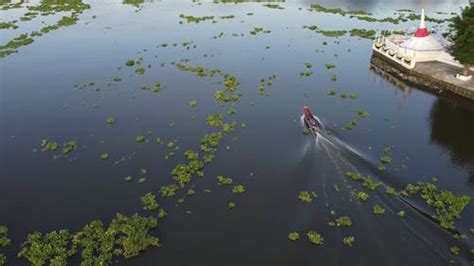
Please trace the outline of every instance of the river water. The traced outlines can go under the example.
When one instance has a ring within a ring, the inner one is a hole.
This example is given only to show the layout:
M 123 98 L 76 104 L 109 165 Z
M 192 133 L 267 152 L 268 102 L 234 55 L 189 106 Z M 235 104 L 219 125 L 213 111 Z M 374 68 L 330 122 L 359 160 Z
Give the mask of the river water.
M 378 1 L 374 0 L 298 1 L 278 4 L 285 9 L 267 8 L 261 3 L 217 4 L 210 1 L 171 0 L 149 1 L 135 6 L 116 1 L 90 1 L 91 8 L 82 13 L 77 24 L 45 34 L 13 55 L 0 59 L 1 90 L 0 99 L 0 224 L 8 227 L 12 245 L 2 250 L 12 265 L 21 265 L 26 262 L 15 257 L 29 232 L 65 229 L 75 232 L 94 219 L 109 221 L 117 214 L 147 213 L 141 209 L 140 197 L 149 192 L 159 195 L 159 188 L 172 182 L 170 171 L 183 160 L 182 151 L 199 148 L 199 141 L 205 132 L 213 132 L 206 123 L 207 115 L 223 110 L 214 99 L 214 90 L 222 88 L 221 77 L 201 77 L 179 70 L 173 62 L 188 59 L 187 65 L 219 69 L 236 77 L 239 82 L 240 101 L 235 104 L 236 114 L 229 119 L 237 122 L 236 131 L 224 137 L 213 163 L 205 168 L 205 176 L 191 181 L 197 195 L 157 199 L 169 214 L 152 234 L 160 238 L 161 247 L 153 248 L 130 260 L 119 260 L 120 264 L 143 265 L 443 265 L 450 263 L 470 265 L 474 257 L 468 253 L 474 245 L 474 236 L 468 232 L 474 225 L 474 204 L 469 204 L 456 221 L 456 229 L 469 237 L 462 243 L 426 215 L 431 210 L 425 204 L 387 195 L 382 187 L 369 193 L 370 201 L 361 203 L 354 194 L 363 187 L 345 175 L 347 171 L 358 171 L 398 190 L 419 181 L 430 182 L 457 195 L 474 196 L 474 103 L 445 94 L 436 95 L 428 90 L 407 84 L 379 72 L 370 65 L 371 40 L 348 36 L 329 37 L 304 29 L 303 25 L 316 25 L 325 30 L 417 28 L 417 20 L 399 24 L 365 22 L 342 15 L 307 11 L 309 4 L 319 3 L 324 6 L 367 10 L 379 18 L 390 16 L 398 9 L 426 7 L 428 16 L 447 18 L 434 12 L 458 12 L 468 1 Z M 309 106 L 327 127 L 329 134 L 317 137 L 303 134 L 300 119 L 304 105 Z M 67 157 L 53 158 L 53 153 L 40 151 L 43 138 L 61 143 L 74 139 L 80 146 Z M 44 19 L 21 22 L 18 29 L 1 30 L 2 44 L 22 33 L 40 29 Z M 238 195 L 217 184 L 217 175 L 232 176 L 235 183 L 245 185 L 246 192 Z M 215 16 L 217 22 L 181 23 L 180 15 Z M 158 136 L 166 143 L 176 138 L 179 148 L 175 157 L 164 160 L 170 150 L 154 141 Z M 141 58 L 146 69 L 145 74 L 139 75 L 125 65 L 126 60 Z M 312 229 L 324 235 L 324 246 L 314 246 L 304 236 Z M 327 222 L 344 215 L 351 216 L 352 227 L 329 227 Z M 148 170 L 144 184 L 124 182 L 123 178 L 130 175 L 137 177 L 140 169 Z M 312 191 L 319 196 L 309 204 L 301 202 L 297 196 L 302 191 Z M 378 170 L 386 146 L 392 161 L 383 173 Z M 328 89 L 357 94 L 357 99 L 328 96 Z M 259 94 L 260 79 L 276 76 L 265 89 L 266 97 Z M 8 21 L 18 16 L 21 10 L 2 11 L 2 20 Z M 163 89 L 157 93 L 140 88 L 144 85 L 151 86 L 158 81 Z M 386 215 L 378 216 L 371 213 L 374 203 L 384 207 Z M 298 231 L 302 238 L 296 242 L 288 241 L 288 233 Z M 344 246 L 341 239 L 348 236 L 356 237 L 352 247 Z M 304 63 L 311 63 L 312 76 L 301 77 L 299 73 L 308 70 Z M 93 87 L 78 89 L 73 84 L 95 82 Z M 358 121 L 352 130 L 341 130 L 351 120 Z M 451 246 L 459 246 L 462 254 L 455 256 L 450 251 Z M 262 27 L 267 33 L 249 34 L 256 27 Z M 136 143 L 136 135 L 145 135 L 145 143 Z M 369 113 L 365 119 L 357 115 L 359 109 Z M 121 77 L 122 81 L 111 85 L 111 77 Z M 114 124 L 110 127 L 105 120 L 114 116 Z M 406 212 L 404 219 L 397 216 L 399 209 Z M 236 207 L 229 211 L 228 201 L 235 202 Z M 100 160 L 103 153 L 109 153 L 109 160 Z M 188 104 L 191 100 L 198 102 L 194 109 Z M 335 68 L 327 70 L 324 64 L 334 64 Z M 182 42 L 193 42 L 187 50 Z M 220 19 L 228 15 L 235 15 L 234 19 Z M 181 197 L 186 198 L 182 205 L 176 202 Z M 79 258 L 71 258 L 72 265 L 78 263 Z M 168 47 L 156 47 L 166 42 Z

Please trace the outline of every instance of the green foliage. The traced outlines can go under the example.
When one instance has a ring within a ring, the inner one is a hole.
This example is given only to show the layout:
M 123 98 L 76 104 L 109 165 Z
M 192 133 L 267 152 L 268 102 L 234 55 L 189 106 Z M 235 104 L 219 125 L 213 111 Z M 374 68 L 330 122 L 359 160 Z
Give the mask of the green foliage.
M 297 232 L 290 232 L 288 236 L 288 238 L 292 241 L 298 241 L 300 237 L 299 233 Z
M 358 192 L 357 196 L 360 200 L 365 201 L 367 201 L 369 199 L 369 195 L 366 193 L 362 191 Z
M 462 14 L 457 16 L 452 19 L 452 26 L 455 31 L 453 50 L 452 55 L 463 64 L 470 65 L 474 65 L 474 4 L 470 3 L 467 7 L 462 10 Z
M 450 248 L 451 253 L 454 255 L 460 255 L 460 248 L 456 246 L 454 246 Z
M 328 89 L 327 95 L 332 96 L 337 94 L 337 93 L 334 89 L 330 89 L 329 91 Z
M 343 226 L 351 226 L 352 224 L 352 222 L 349 216 L 341 216 L 334 221 L 330 221 L 327 225 L 340 227 Z
M 175 184 L 170 184 L 172 185 L 162 186 L 160 189 L 160 193 L 162 197 L 170 197 L 175 196 L 177 191 L 180 188 Z
M 101 154 L 100 158 L 103 160 L 108 160 L 109 158 L 109 154 L 108 153 L 105 153 Z
M 312 194 L 307 191 L 301 191 L 298 196 L 298 198 L 302 201 L 306 203 L 311 203 L 313 199 Z
M 11 244 L 11 240 L 8 237 L 8 228 L 5 226 L 0 226 L 0 248 L 6 247 L 7 246 Z M 2 265 L 6 264 L 6 257 L 4 254 L 0 253 L 0 265 Z
M 373 213 L 379 215 L 384 215 L 385 213 L 385 209 L 380 206 L 376 204 L 376 205 L 373 206 Z
M 344 237 L 343 240 L 343 244 L 348 246 L 352 247 L 353 243 L 355 240 L 354 236 L 350 236 L 348 237 Z
M 72 237 L 68 230 L 51 231 L 44 235 L 38 231 L 27 235 L 27 240 L 21 245 L 23 246 L 22 250 L 18 253 L 18 257 L 26 259 L 32 264 L 36 266 L 47 264 L 54 265 L 66 265 L 68 258 L 76 253 L 76 248 L 70 244 L 71 239 Z
M 115 118 L 111 117 L 107 119 L 106 122 L 109 126 L 110 125 L 114 124 L 114 119 Z
M 79 232 L 74 235 L 72 240 L 73 244 L 77 246 L 82 249 L 81 256 L 82 257 L 81 266 L 96 265 L 107 265 L 112 262 L 113 252 L 115 240 L 115 234 L 117 233 L 110 229 L 104 229 L 102 221 L 96 220 L 88 224 Z
M 60 146 L 58 143 L 49 141 L 49 140 L 44 139 L 41 144 L 42 148 L 42 151 L 54 151 L 61 147 Z
M 155 195 L 152 194 L 152 193 L 148 193 L 146 194 L 140 198 L 143 205 L 143 209 L 151 211 L 155 211 L 159 208 L 159 204 L 157 203 Z
M 235 194 L 241 194 L 245 192 L 245 187 L 242 185 L 237 185 L 233 187 L 232 192 Z
M 145 137 L 142 135 L 138 135 L 136 138 L 136 142 L 141 143 L 145 141 Z
M 352 120 L 348 122 L 344 125 L 343 130 L 348 131 L 352 130 L 353 128 L 357 123 L 357 121 L 356 120 Z
M 392 162 L 392 158 L 390 156 L 384 155 L 386 156 L 382 156 L 380 159 L 380 162 L 384 164 L 390 164 Z
M 62 149 L 63 155 L 67 155 L 68 154 L 72 151 L 76 149 L 78 146 L 78 144 L 74 141 L 69 141 L 64 144 L 63 145 L 63 151 Z
M 228 204 L 228 208 L 231 209 L 235 208 L 236 206 L 237 205 L 233 202 L 229 202 Z
M 396 214 L 400 217 L 405 217 L 406 214 L 405 211 L 400 211 Z
M 221 185 L 232 185 L 233 181 L 233 179 L 231 177 L 217 176 L 218 184 Z
M 324 243 L 324 239 L 321 234 L 320 234 L 315 231 L 310 231 L 307 233 L 307 237 L 310 242 L 317 245 L 322 245 Z
M 134 65 L 135 63 L 135 61 L 133 60 L 127 60 L 125 64 L 125 65 L 130 67 Z

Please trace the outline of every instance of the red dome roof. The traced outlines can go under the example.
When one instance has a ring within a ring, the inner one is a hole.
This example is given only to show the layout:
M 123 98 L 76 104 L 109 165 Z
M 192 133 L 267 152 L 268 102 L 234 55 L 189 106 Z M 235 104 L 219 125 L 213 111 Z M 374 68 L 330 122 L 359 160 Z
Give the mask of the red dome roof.
M 418 28 L 417 31 L 416 31 L 414 36 L 417 37 L 426 37 L 430 35 L 426 27 L 424 28 Z

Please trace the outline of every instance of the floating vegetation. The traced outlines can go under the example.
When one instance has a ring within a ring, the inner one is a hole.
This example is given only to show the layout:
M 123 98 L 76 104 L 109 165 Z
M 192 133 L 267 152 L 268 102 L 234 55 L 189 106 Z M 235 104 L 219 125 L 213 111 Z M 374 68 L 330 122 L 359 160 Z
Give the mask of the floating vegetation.
M 231 209 L 235 208 L 236 206 L 237 205 L 233 202 L 229 202 L 228 204 L 228 208 Z
M 138 75 L 143 75 L 145 72 L 145 68 L 143 67 L 138 67 L 137 69 L 136 67 L 135 73 L 140 74 Z
M 232 185 L 233 183 L 233 179 L 231 177 L 217 176 L 218 184 L 221 185 Z
M 298 241 L 300 237 L 299 233 L 297 232 L 290 232 L 288 236 L 288 238 L 292 241 Z
M 75 141 L 69 141 L 64 144 L 63 145 L 63 151 L 62 149 L 63 155 L 67 155 L 68 154 L 72 151 L 76 149 L 77 149 L 78 145 Z
M 136 142 L 141 143 L 145 141 L 145 137 L 142 135 L 138 135 L 136 138 Z
M 322 245 L 324 243 L 324 239 L 321 234 L 316 232 L 317 231 L 310 231 L 307 233 L 307 237 L 310 242 L 317 245 Z
M 368 117 L 369 113 L 365 110 L 360 110 L 362 109 L 358 110 L 356 111 L 358 112 L 356 112 L 359 117 L 364 118 Z
M 415 194 L 419 192 L 421 197 L 429 206 L 433 208 L 435 212 L 432 216 L 443 228 L 455 230 L 454 219 L 460 219 L 462 211 L 471 201 L 471 197 L 464 195 L 455 195 L 449 191 L 445 190 L 438 191 L 437 187 L 433 184 L 425 182 L 417 182 L 416 185 L 408 184 L 404 190 L 400 192 L 403 195 L 407 196 Z
M 366 193 L 362 191 L 358 192 L 357 196 L 360 200 L 365 201 L 367 201 L 369 199 L 369 195 Z
M 205 16 L 201 17 L 187 16 L 183 14 L 180 14 L 179 17 L 184 20 L 188 23 L 194 23 L 198 24 L 198 23 L 210 20 L 212 20 L 216 17 L 212 16 Z M 182 23 L 182 22 L 183 21 L 179 22 Z
M 456 246 L 454 246 L 450 248 L 450 252 L 454 255 L 460 255 L 460 248 Z
M 180 188 L 175 184 L 170 184 L 172 185 L 162 186 L 160 189 L 160 193 L 162 197 L 170 197 L 175 196 L 177 191 Z
M 133 60 L 127 60 L 125 64 L 125 65 L 130 67 L 135 65 L 135 61 Z
M 108 153 L 105 153 L 101 154 L 100 158 L 103 160 L 108 160 L 109 158 L 109 154 Z
M 309 9 L 310 11 L 326 13 L 339 14 L 343 16 L 348 15 L 372 15 L 372 14 L 366 11 L 362 10 L 344 10 L 340 8 L 327 8 L 321 5 L 317 4 L 312 4 Z
M 107 119 L 106 122 L 109 126 L 110 125 L 114 124 L 114 119 L 115 118 L 111 117 Z
M 347 31 L 345 30 L 337 30 L 333 31 L 323 30 L 319 28 L 319 27 L 315 25 L 306 26 L 308 25 L 306 25 L 302 27 L 305 29 L 306 29 L 319 33 L 327 37 L 339 37 L 343 36 L 347 34 Z
M 60 145 L 58 143 L 49 141 L 49 140 L 44 139 L 41 144 L 42 148 L 42 151 L 54 151 L 60 148 Z
M 265 33 L 267 34 L 271 32 L 270 30 L 264 30 L 263 28 L 259 27 L 255 27 L 254 29 L 250 31 L 251 36 L 252 35 L 256 35 L 260 33 L 265 34 Z
M 132 176 L 126 176 L 124 179 L 125 181 L 130 182 L 134 179 L 133 178 Z
M 334 64 L 325 64 L 326 69 L 330 70 L 331 69 L 332 69 L 336 67 Z
M 8 228 L 5 226 L 0 226 L 0 248 L 3 248 L 10 245 L 11 244 L 11 240 L 8 237 Z M 2 253 L 0 253 L 0 265 L 5 265 L 6 263 L 6 256 Z
M 232 188 L 232 193 L 237 194 L 241 194 L 245 192 L 245 187 L 242 185 L 237 185 Z
M 352 222 L 349 216 L 342 216 L 333 221 L 328 222 L 328 225 L 333 226 L 341 227 L 342 226 L 351 226 L 352 224 Z
M 375 37 L 376 32 L 375 30 L 357 29 L 353 29 L 350 31 L 350 35 L 352 36 L 361 37 L 359 38 L 374 39 Z
M 392 158 L 390 156 L 384 155 L 386 156 L 382 156 L 380 159 L 380 162 L 384 164 L 390 164 L 392 162 Z
M 380 206 L 376 204 L 375 204 L 372 209 L 373 209 L 373 213 L 377 215 L 384 215 L 385 213 L 385 209 Z
M 330 89 L 329 91 L 328 89 L 327 95 L 332 96 L 336 95 L 337 93 L 334 89 Z
M 350 236 L 348 237 L 344 237 L 343 240 L 343 244 L 347 246 L 352 247 L 353 244 L 355 240 L 355 237 L 354 236 Z
M 396 214 L 400 217 L 405 217 L 406 214 L 405 211 L 400 211 Z
M 313 195 L 309 192 L 307 191 L 303 191 L 298 194 L 298 198 L 302 201 L 306 203 L 311 203 L 313 199 Z
M 285 8 L 277 4 L 273 4 L 267 3 L 269 4 L 264 4 L 263 6 L 273 9 L 278 9 L 282 10 Z
M 343 128 L 343 130 L 348 131 L 352 130 L 353 128 L 357 123 L 357 121 L 356 120 L 352 120 L 348 122 L 348 124 L 347 122 Z
M 159 207 L 158 203 L 157 203 L 155 195 L 152 194 L 152 193 L 148 193 L 146 194 L 140 198 L 143 205 L 143 209 L 151 211 L 156 211 Z
M 190 107 L 194 108 L 197 107 L 197 101 L 195 100 L 191 100 L 193 101 L 189 101 L 189 103 L 188 103 Z

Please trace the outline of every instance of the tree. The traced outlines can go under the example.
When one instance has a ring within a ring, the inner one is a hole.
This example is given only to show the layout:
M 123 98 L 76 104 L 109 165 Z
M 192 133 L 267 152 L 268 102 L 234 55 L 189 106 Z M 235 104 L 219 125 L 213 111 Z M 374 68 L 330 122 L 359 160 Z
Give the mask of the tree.
M 456 60 L 457 60 L 464 65 L 464 70 L 462 74 L 467 76 L 471 65 L 474 65 L 474 5 L 472 1 L 468 6 L 463 9 L 461 16 L 457 16 L 452 19 L 452 27 L 454 28 L 455 32 L 453 51 L 452 53 Z

